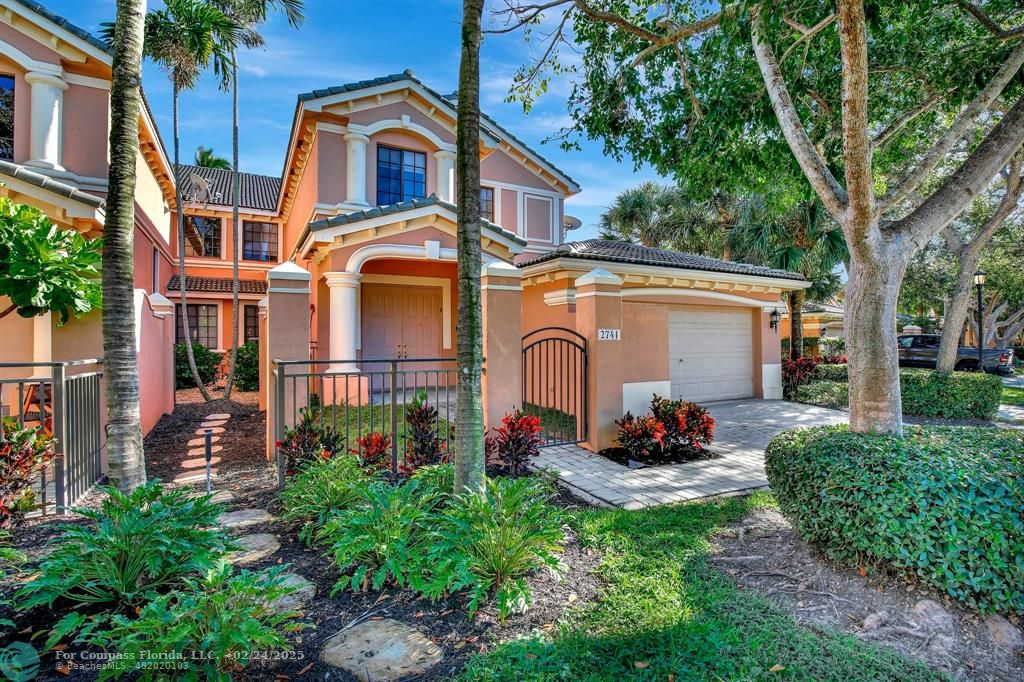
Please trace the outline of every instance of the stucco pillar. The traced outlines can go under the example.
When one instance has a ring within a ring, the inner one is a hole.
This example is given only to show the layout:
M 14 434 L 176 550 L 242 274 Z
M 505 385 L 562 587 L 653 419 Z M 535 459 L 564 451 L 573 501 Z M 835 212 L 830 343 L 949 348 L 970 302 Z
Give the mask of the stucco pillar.
M 364 206 L 368 205 L 367 196 L 366 167 L 366 149 L 369 139 L 366 135 L 356 132 L 348 132 L 344 137 L 347 155 L 346 160 L 346 203 Z
M 483 265 L 481 273 L 482 317 L 483 329 L 483 350 L 485 361 L 485 373 L 483 377 L 483 402 L 485 426 L 488 430 L 500 426 L 502 416 L 522 403 L 522 370 L 521 333 L 522 293 L 521 270 L 513 265 L 502 262 L 494 262 Z
M 268 343 L 266 342 L 268 325 L 267 321 L 268 315 L 268 298 L 264 297 L 258 301 L 258 338 L 265 340 L 258 343 L 259 355 L 259 374 L 258 405 L 260 410 L 267 410 L 267 394 L 270 378 L 269 374 L 270 370 L 269 362 Z
M 440 199 L 453 203 L 455 202 L 455 184 L 454 179 L 456 154 L 445 150 L 435 151 L 434 156 L 436 163 L 437 187 L 437 194 Z
M 307 406 L 308 382 L 303 379 L 285 380 L 283 384 L 284 400 L 280 409 L 281 423 L 278 423 L 278 410 L 279 374 L 282 370 L 275 363 L 279 361 L 310 361 L 310 272 L 291 262 L 286 262 L 268 271 L 268 283 L 266 335 L 260 341 L 266 344 L 267 361 L 269 366 L 267 388 L 267 434 L 268 456 L 275 453 L 275 444 L 283 434 L 283 427 L 296 425 L 299 410 Z M 290 367 L 290 374 L 309 372 L 309 366 Z
M 576 279 L 576 317 L 577 331 L 587 339 L 588 360 L 587 413 L 588 436 L 585 446 L 594 452 L 614 446 L 617 435 L 615 421 L 623 417 L 623 364 L 626 360 L 623 356 L 621 336 L 622 316 L 621 287 L 623 281 L 617 276 L 599 267 Z
M 329 327 L 330 331 L 329 358 L 332 362 L 328 371 L 335 372 L 348 372 L 359 371 L 355 362 L 356 354 L 358 323 L 358 302 L 360 274 L 339 271 L 324 273 L 329 292 Z
M 30 84 L 31 92 L 30 144 L 28 165 L 58 170 L 63 170 L 62 161 L 62 139 L 63 93 L 68 87 L 67 83 L 56 75 L 38 72 L 28 72 L 25 76 L 25 81 Z
M 777 310 L 781 313 L 786 308 L 781 302 L 778 306 L 765 306 L 753 309 L 753 317 L 756 343 L 755 372 L 760 371 L 760 381 L 755 381 L 755 387 L 761 389 L 754 392 L 760 398 L 775 400 L 783 398 L 783 391 L 781 365 L 782 359 L 780 330 L 771 328 L 771 314 L 773 310 Z

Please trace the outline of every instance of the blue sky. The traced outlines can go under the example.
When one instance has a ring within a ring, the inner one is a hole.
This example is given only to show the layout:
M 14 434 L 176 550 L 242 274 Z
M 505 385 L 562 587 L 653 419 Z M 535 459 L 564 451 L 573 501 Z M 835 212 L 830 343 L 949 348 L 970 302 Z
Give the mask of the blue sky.
M 289 28 L 281 16 L 275 17 L 265 26 L 266 48 L 240 54 L 240 166 L 243 171 L 279 175 L 298 93 L 411 69 L 427 85 L 445 94 L 456 89 L 459 60 L 460 0 L 306 0 L 306 21 L 298 31 Z M 620 164 L 603 156 L 600 142 L 581 141 L 582 151 L 564 153 L 554 142 L 542 145 L 542 141 L 568 123 L 566 100 L 569 83 L 559 80 L 527 115 L 519 103 L 504 103 L 515 68 L 530 58 L 531 48 L 519 33 L 487 36 L 482 50 L 481 101 L 482 109 L 574 178 L 584 190 L 567 205 L 567 212 L 582 219 L 585 227 L 571 236 L 575 239 L 596 236 L 596 224 L 601 213 L 620 190 L 656 176 L 649 168 L 635 173 L 631 159 Z M 219 91 L 211 78 L 205 78 L 195 90 L 181 96 L 181 159 L 190 162 L 197 145 L 212 147 L 218 155 L 231 158 L 231 95 Z M 98 31 L 101 22 L 112 20 L 115 9 L 113 0 L 42 0 L 46 6 L 87 30 Z M 171 90 L 163 72 L 148 62 L 144 68 L 144 85 L 169 152 L 171 148 Z M 161 0 L 150 0 L 150 7 L 159 6 Z

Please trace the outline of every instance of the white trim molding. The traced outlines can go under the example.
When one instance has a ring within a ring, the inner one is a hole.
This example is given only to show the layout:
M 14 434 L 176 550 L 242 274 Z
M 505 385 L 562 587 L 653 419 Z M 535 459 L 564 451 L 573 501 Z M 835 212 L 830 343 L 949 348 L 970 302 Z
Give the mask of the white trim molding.
M 763 300 L 736 295 L 723 292 L 701 289 L 662 287 L 654 287 L 646 288 L 638 287 L 636 288 L 623 288 L 622 293 L 624 300 L 665 296 L 681 296 L 733 303 L 744 306 L 760 308 L 765 313 L 775 309 L 775 304 L 767 303 Z
M 767 364 L 762 364 L 762 399 L 781 400 L 783 397 L 782 372 L 780 363 L 771 363 Z

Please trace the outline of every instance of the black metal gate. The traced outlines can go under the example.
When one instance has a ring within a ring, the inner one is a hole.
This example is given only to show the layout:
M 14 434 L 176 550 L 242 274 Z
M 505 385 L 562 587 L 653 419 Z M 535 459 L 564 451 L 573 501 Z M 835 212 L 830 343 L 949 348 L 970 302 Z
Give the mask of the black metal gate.
M 522 338 L 522 360 L 523 410 L 539 418 L 543 445 L 571 444 L 586 440 L 588 432 L 587 413 L 587 339 L 573 330 L 561 327 L 546 327 L 530 332 Z

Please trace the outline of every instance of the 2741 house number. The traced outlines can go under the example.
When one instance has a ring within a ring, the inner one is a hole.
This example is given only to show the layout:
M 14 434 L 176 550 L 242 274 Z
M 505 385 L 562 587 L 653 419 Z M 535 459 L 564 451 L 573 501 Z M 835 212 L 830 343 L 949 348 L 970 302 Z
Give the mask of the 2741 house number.
M 598 341 L 617 341 L 621 340 L 621 329 L 598 329 Z

